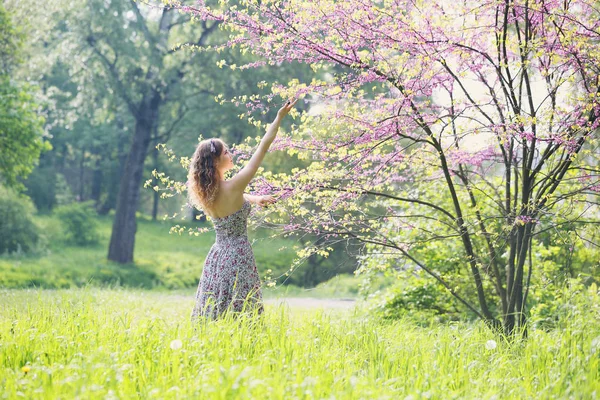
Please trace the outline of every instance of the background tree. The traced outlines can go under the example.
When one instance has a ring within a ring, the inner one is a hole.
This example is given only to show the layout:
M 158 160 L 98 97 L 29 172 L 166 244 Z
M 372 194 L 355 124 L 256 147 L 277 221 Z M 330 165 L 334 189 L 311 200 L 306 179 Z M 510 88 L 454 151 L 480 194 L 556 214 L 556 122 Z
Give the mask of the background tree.
M 247 136 L 259 134 L 259 127 L 250 127 L 239 116 L 239 105 L 254 100 L 257 94 L 267 94 L 263 82 L 276 76 L 308 76 L 313 73 L 308 66 L 296 65 L 274 71 L 264 68 L 224 70 L 242 58 L 251 63 L 253 56 L 226 49 L 220 54 L 208 53 L 189 53 L 188 48 L 198 45 L 198 37 L 208 38 L 207 24 L 192 22 L 190 16 L 168 8 L 130 3 L 108 4 L 96 2 L 70 4 L 67 0 L 56 0 L 47 5 L 53 11 L 44 16 L 36 12 L 35 3 L 20 3 L 18 8 L 23 23 L 30 23 L 31 39 L 26 46 L 32 57 L 25 73 L 28 79 L 38 81 L 48 106 L 45 111 L 54 150 L 43 155 L 40 166 L 26 183 L 29 193 L 40 210 L 50 210 L 57 204 L 93 200 L 99 213 L 106 214 L 117 207 L 117 201 L 137 122 L 131 111 L 152 89 L 159 93 L 160 109 L 149 135 L 146 151 L 151 157 L 144 156 L 142 175 L 151 176 L 151 171 L 158 168 L 170 168 L 170 173 L 185 175 L 165 163 L 165 157 L 154 148 L 157 143 L 168 143 L 183 154 L 192 152 L 199 135 L 220 137 L 234 144 Z M 158 192 L 140 193 L 138 204 L 131 208 L 156 218 L 159 214 Z M 146 75 L 138 74 L 158 65 L 153 58 L 159 56 L 166 60 L 164 68 L 156 70 L 158 74 L 154 83 L 144 82 Z M 169 29 L 167 48 L 157 43 L 161 18 L 165 29 Z M 125 237 L 127 233 L 117 233 L 124 225 L 116 211 L 114 237 Z M 210 31 L 214 42 L 226 42 L 226 35 L 215 29 Z M 164 212 L 179 207 L 178 201 L 160 203 Z M 238 104 L 214 97 L 218 92 L 230 97 L 239 96 Z M 146 35 L 154 36 L 152 44 Z M 280 162 L 278 168 L 288 163 Z
M 11 15 L 4 6 L 0 4 L 0 150 L 0 182 L 5 185 L 18 188 L 23 188 L 18 178 L 24 178 L 30 173 L 37 162 L 41 152 L 50 148 L 48 142 L 44 140 L 43 118 L 37 114 L 38 106 L 35 101 L 35 88 L 21 81 L 14 79 L 14 72 L 23 61 L 22 46 L 24 39 L 24 33 L 11 22 Z

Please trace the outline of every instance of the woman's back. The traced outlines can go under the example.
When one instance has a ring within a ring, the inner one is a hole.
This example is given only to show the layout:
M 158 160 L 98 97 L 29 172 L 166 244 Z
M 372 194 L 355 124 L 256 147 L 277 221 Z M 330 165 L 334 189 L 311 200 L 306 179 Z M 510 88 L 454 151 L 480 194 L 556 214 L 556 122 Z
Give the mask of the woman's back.
M 214 219 L 223 218 L 232 214 L 241 209 L 245 201 L 243 195 L 232 187 L 230 181 L 222 181 L 221 183 L 214 202 L 208 211 L 209 216 Z

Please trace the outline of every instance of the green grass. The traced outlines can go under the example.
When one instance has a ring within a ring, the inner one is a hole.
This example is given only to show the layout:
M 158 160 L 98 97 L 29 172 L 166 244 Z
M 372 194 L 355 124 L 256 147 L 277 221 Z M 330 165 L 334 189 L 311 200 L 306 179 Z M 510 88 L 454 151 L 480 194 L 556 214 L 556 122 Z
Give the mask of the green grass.
M 600 393 L 600 317 L 598 304 L 581 312 L 575 312 L 554 331 L 532 330 L 527 341 L 509 344 L 479 324 L 434 325 L 426 329 L 405 321 L 379 322 L 357 311 L 333 313 L 318 312 L 294 314 L 269 304 L 261 321 L 252 323 L 243 319 L 226 319 L 198 325 L 195 332 L 189 321 L 193 298 L 178 295 L 134 290 L 103 290 L 87 288 L 55 291 L 18 290 L 0 290 L 0 398 L 59 399 L 153 398 L 168 399 L 450 399 L 454 398 L 501 399 L 536 399 L 593 398 Z M 170 348 L 176 339 L 182 342 L 180 350 Z
M 164 286 L 168 288 L 189 286 L 203 260 L 202 256 L 210 246 L 211 237 L 182 237 L 167 234 L 170 225 L 141 220 L 138 223 L 138 235 L 136 235 L 135 264 L 123 265 L 107 261 L 107 251 L 111 228 L 111 218 L 99 218 L 100 241 L 97 245 L 83 247 L 71 246 L 61 241 L 62 234 L 58 221 L 52 216 L 41 216 L 36 218 L 48 240 L 48 251 L 39 255 L 25 256 L 5 256 L 0 259 L 0 285 L 6 287 L 26 287 L 67 288 L 73 286 L 82 286 L 86 284 L 107 285 L 122 284 L 147 288 L 158 286 Z
M 138 219 L 138 230 L 133 264 L 123 265 L 107 261 L 107 250 L 111 232 L 112 217 L 98 217 L 100 242 L 96 245 L 80 247 L 67 244 L 62 240 L 63 232 L 57 219 L 50 215 L 36 216 L 36 222 L 44 233 L 47 243 L 47 250 L 35 255 L 0 256 L 0 288 L 32 288 L 63 289 L 88 286 L 141 288 L 160 291 L 171 290 L 186 295 L 193 295 L 198 284 L 205 256 L 214 242 L 214 233 L 210 232 L 199 236 L 169 234 L 170 222 L 154 221 L 142 218 Z M 302 288 L 295 285 L 281 285 L 286 271 L 294 258 L 294 253 L 289 249 L 278 251 L 282 247 L 291 245 L 292 239 L 269 238 L 267 232 L 249 232 L 259 272 L 263 280 L 268 269 L 274 270 L 273 276 L 282 276 L 275 288 L 263 287 L 263 294 L 266 298 L 277 297 L 357 298 L 359 280 L 351 275 L 341 275 L 311 288 Z
M 279 286 L 272 288 L 264 288 L 263 292 L 269 297 L 279 296 L 284 297 L 301 297 L 322 298 L 329 299 L 333 298 L 344 299 L 356 299 L 359 295 L 359 285 L 361 278 L 346 274 L 342 274 L 336 276 L 329 280 L 321 283 L 313 288 L 304 288 L 293 285 Z M 385 284 L 390 284 L 388 280 Z
M 123 265 L 107 261 L 107 252 L 111 231 L 112 217 L 98 217 L 100 242 L 96 245 L 79 247 L 67 244 L 62 239 L 63 235 L 58 220 L 53 216 L 36 216 L 36 222 L 44 233 L 47 243 L 47 249 L 35 255 L 22 255 L 0 256 L 0 287 L 11 288 L 63 288 L 80 287 L 88 285 L 105 286 L 121 286 L 150 289 L 178 289 L 188 293 L 196 288 L 202 269 L 204 258 L 214 241 L 214 233 L 210 232 L 199 236 L 169 234 L 171 223 L 161 221 L 155 222 L 140 218 L 138 224 L 133 264 Z M 271 238 L 264 232 L 250 232 L 259 273 L 263 279 L 268 269 L 273 270 L 273 276 L 280 276 L 290 267 L 295 255 L 291 249 L 277 251 L 291 244 L 291 239 Z M 298 287 L 296 292 L 303 292 Z M 283 292 L 278 288 L 277 293 Z

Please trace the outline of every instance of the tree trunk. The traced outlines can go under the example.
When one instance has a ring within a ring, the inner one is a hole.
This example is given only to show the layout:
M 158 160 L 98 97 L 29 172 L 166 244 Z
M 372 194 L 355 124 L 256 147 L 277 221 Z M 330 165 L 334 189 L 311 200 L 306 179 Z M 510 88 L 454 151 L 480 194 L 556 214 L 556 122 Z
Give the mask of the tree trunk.
M 101 167 L 101 159 L 98 159 L 94 168 L 92 176 L 92 181 L 91 188 L 90 199 L 94 201 L 97 210 L 101 204 L 99 204 L 102 190 L 103 176 L 103 171 Z
M 81 156 L 79 166 L 79 188 L 78 201 L 84 201 L 84 185 L 85 163 L 85 146 L 81 151 Z
M 151 138 L 152 128 L 158 123 L 158 110 L 160 103 L 160 95 L 154 91 L 151 102 L 143 101 L 140 113 L 136 119 L 135 131 L 133 140 L 121 179 L 108 254 L 109 260 L 121 263 L 129 263 L 133 262 L 135 235 L 137 228 L 136 217 L 144 168 L 144 164 Z
M 525 266 L 526 260 L 530 257 L 531 245 L 531 241 L 533 236 L 534 224 L 530 223 L 518 228 L 510 233 L 511 237 L 510 244 L 510 253 L 507 267 L 507 288 L 504 293 L 505 299 L 502 301 L 508 304 L 507 310 L 503 314 L 503 333 L 507 336 L 515 336 L 519 334 L 526 338 L 527 332 L 527 319 L 525 314 L 526 310 L 526 291 L 529 286 L 529 276 L 525 281 Z M 531 273 L 531 264 L 529 272 Z
M 117 166 L 111 168 L 107 178 L 107 194 L 106 198 L 98 209 L 99 215 L 107 215 L 109 211 L 115 208 L 118 196 L 119 187 L 120 181 L 119 177 L 122 177 L 127 159 L 127 154 L 125 148 L 130 143 L 130 138 L 128 134 L 125 130 L 124 122 L 120 116 L 117 116 L 117 124 L 120 134 L 118 139 L 117 156 Z
M 152 220 L 155 221 L 157 220 L 158 206 L 160 196 L 158 191 L 153 191 L 153 197 L 152 216 Z M 159 167 L 158 162 L 158 148 L 157 150 L 155 145 L 152 151 L 153 166 L 153 170 L 154 169 L 158 170 Z M 153 178 L 153 186 L 158 184 L 158 180 L 155 178 Z

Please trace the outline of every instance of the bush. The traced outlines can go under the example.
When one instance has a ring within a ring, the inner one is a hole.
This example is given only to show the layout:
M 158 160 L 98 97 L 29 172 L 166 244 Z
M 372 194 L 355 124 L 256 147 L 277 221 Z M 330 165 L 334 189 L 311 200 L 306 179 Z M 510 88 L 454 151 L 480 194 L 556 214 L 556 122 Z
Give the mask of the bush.
M 581 277 L 567 279 L 569 280 L 559 287 L 554 287 L 550 297 L 550 290 L 544 290 L 547 294 L 544 302 L 540 302 L 533 306 L 530 313 L 529 321 L 533 327 L 548 331 L 564 327 L 564 325 L 569 324 L 578 317 L 589 318 L 595 319 L 597 315 L 600 315 L 600 291 L 594 281 L 587 286 Z
M 28 252 L 34 249 L 38 245 L 40 237 L 38 227 L 34 224 L 32 215 L 35 209 L 29 198 L 23 195 L 19 195 L 6 189 L 0 188 L 0 253 Z
M 457 319 L 460 315 L 459 310 L 455 307 L 455 303 L 450 294 L 445 291 L 437 282 L 433 282 L 425 278 L 419 282 L 415 281 L 410 285 L 406 285 L 402 283 L 395 285 L 388 290 L 384 304 L 381 310 L 383 318 L 392 319 L 397 319 L 403 316 L 409 316 L 426 320 L 432 317 L 437 317 L 438 320 L 451 319 Z
M 94 244 L 98 242 L 99 238 L 97 227 L 96 213 L 93 207 L 93 202 L 83 202 L 81 203 L 73 203 L 57 207 L 55 213 L 61 222 L 64 232 L 64 237 L 66 242 L 81 246 L 84 245 Z
M 385 275 L 369 276 L 370 279 L 361 283 L 359 292 L 360 296 L 368 301 L 371 314 L 385 320 L 395 320 L 406 319 L 420 325 L 428 325 L 434 322 L 442 323 L 461 320 L 468 316 L 472 317 L 441 284 L 420 273 L 413 272 L 405 273 L 407 271 L 397 272 L 387 271 Z

